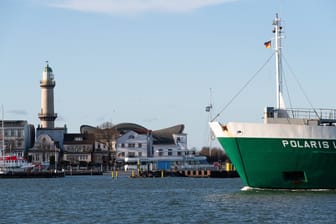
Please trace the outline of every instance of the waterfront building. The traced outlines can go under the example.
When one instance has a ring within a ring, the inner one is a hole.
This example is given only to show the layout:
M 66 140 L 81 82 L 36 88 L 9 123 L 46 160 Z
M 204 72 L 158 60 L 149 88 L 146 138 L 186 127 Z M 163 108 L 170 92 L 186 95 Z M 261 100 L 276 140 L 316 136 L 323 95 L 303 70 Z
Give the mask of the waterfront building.
M 70 169 L 68 168 L 76 169 L 91 168 L 93 167 L 100 168 L 103 166 L 107 167 L 108 150 L 108 146 L 103 142 L 97 141 L 94 134 L 84 133 L 85 134 L 79 133 L 75 134 L 64 134 L 64 143 L 63 148 L 64 146 L 63 163 L 65 168 Z
M 43 164 L 47 166 L 50 165 L 55 168 L 59 162 L 61 155 L 62 150 L 61 149 L 59 142 L 55 141 L 47 134 L 40 134 L 37 138 L 33 147 L 29 151 L 28 155 L 29 161 L 33 163 L 34 164 Z
M 81 168 L 88 168 L 89 165 L 93 165 L 93 157 L 95 142 L 94 135 L 92 134 L 83 134 L 77 133 L 79 134 L 64 134 L 64 142 L 63 146 L 64 150 L 63 158 L 63 162 L 66 167 L 66 168 L 75 167 L 78 169 Z
M 95 166 L 105 166 L 106 163 L 107 165 L 107 160 L 109 152 L 108 145 L 105 143 L 96 139 L 95 138 L 93 157 L 93 162 Z
M 157 161 L 166 161 L 167 166 L 181 165 L 185 162 L 195 161 L 195 163 L 201 159 L 205 161 L 205 157 L 195 159 L 196 153 L 196 149 L 188 149 L 187 144 L 187 134 L 183 133 L 184 125 L 178 125 L 171 127 L 152 131 L 140 125 L 132 123 L 120 123 L 122 124 L 113 125 L 106 129 L 97 128 L 86 125 L 81 126 L 81 133 L 91 133 L 95 135 L 96 141 L 104 142 L 107 147 L 108 152 L 110 153 L 108 143 L 109 141 L 113 142 L 111 161 L 113 166 L 109 168 L 126 169 L 138 169 L 138 163 L 143 163 L 144 165 L 140 164 L 143 169 L 150 169 L 157 167 Z M 146 165 L 152 166 L 150 168 Z
M 57 117 L 57 115 L 54 110 L 54 90 L 56 83 L 54 79 L 54 75 L 52 69 L 47 62 L 42 74 L 42 78 L 40 82 L 41 92 L 41 106 L 40 113 L 37 114 L 40 120 L 40 124 L 36 130 L 36 139 L 35 144 L 29 151 L 29 156 L 33 163 L 48 163 L 52 164 L 52 162 L 57 163 L 62 160 L 63 152 L 64 134 L 68 133 L 67 132 L 67 126 L 56 128 L 54 122 Z
M 148 157 L 147 150 L 148 140 L 148 136 L 145 134 L 140 134 L 132 130 L 130 130 L 123 135 L 118 138 L 117 141 L 117 157 L 118 159 L 123 158 L 131 158 Z
M 116 153 L 116 139 L 119 135 L 119 133 L 116 129 L 115 126 L 108 126 L 104 128 L 93 127 L 88 125 L 82 125 L 80 128 L 80 132 L 83 134 L 93 134 L 95 137 L 95 144 L 94 155 L 95 163 L 101 164 L 103 166 L 104 170 L 108 169 L 112 169 L 113 164 L 115 163 Z
M 3 120 L 5 121 L 0 121 L 0 125 L 2 128 L 2 122 L 4 122 L 3 127 L 4 125 L 4 134 L 3 136 L 2 129 L 0 131 L 0 142 L 2 142 L 2 137 L 4 136 L 4 147 L 5 153 L 8 153 L 13 154 L 19 157 L 24 157 L 26 154 L 29 148 L 34 144 L 35 136 L 34 126 L 30 124 L 25 120 Z
M 171 133 L 171 138 L 166 140 L 167 141 L 154 140 L 153 146 L 154 152 L 154 156 L 156 157 L 160 157 L 169 156 L 167 157 L 176 156 L 183 156 L 196 153 L 193 151 L 188 149 L 187 144 L 187 134 L 183 133 Z

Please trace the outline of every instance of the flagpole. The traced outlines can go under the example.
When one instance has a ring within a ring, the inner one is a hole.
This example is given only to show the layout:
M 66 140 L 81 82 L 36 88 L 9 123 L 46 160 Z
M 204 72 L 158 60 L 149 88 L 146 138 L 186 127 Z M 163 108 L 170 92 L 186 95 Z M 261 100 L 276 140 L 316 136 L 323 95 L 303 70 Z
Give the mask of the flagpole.
M 209 89 L 210 93 L 209 100 L 209 104 L 210 105 L 206 106 L 206 112 L 210 113 L 208 115 L 208 122 L 211 122 L 212 118 L 212 107 L 213 109 L 212 100 L 212 90 L 211 88 Z M 209 159 L 211 155 L 212 140 L 211 135 L 211 128 L 209 131 L 209 140 L 208 138 L 209 144 Z

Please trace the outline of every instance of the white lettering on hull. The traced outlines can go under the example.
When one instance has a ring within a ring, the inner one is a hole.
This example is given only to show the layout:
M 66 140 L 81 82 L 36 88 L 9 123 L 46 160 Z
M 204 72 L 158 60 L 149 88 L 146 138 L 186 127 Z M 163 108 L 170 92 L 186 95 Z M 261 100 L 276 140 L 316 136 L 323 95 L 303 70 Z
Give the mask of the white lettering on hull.
M 336 149 L 336 141 L 315 140 L 282 140 L 282 144 L 283 148 L 287 148 L 304 149 Z

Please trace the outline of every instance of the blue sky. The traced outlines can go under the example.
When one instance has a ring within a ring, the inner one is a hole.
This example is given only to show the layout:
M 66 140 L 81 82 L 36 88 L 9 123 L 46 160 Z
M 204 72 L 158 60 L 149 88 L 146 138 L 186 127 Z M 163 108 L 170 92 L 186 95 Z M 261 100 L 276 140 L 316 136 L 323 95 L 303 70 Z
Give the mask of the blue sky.
M 336 35 L 336 2 L 332 0 L 131 0 L 1 0 L 0 5 L 0 46 L 1 102 L 5 109 L 5 119 L 23 119 L 36 126 L 40 124 L 37 115 L 40 110 L 40 91 L 39 82 L 47 59 L 54 72 L 56 81 L 55 94 L 55 110 L 58 115 L 56 126 L 61 127 L 66 124 L 70 132 L 79 132 L 80 125 L 85 124 L 96 126 L 106 121 L 114 123 L 133 122 L 154 130 L 185 123 L 185 131 L 188 135 L 189 147 L 200 147 L 208 145 L 208 115 L 205 111 L 205 107 L 209 102 L 210 87 L 214 106 L 213 114 L 218 113 L 250 78 L 272 53 L 272 49 L 265 49 L 263 43 L 272 38 L 272 21 L 277 12 L 283 20 L 284 32 L 284 56 L 314 107 L 319 108 L 336 108 L 334 89 L 336 81 L 335 69 Z M 275 106 L 275 90 L 274 64 L 273 59 L 244 91 L 239 95 L 221 115 L 218 120 L 222 122 L 233 121 L 253 121 L 261 122 L 264 106 Z M 294 107 L 310 107 L 290 73 L 285 72 L 290 97 Z

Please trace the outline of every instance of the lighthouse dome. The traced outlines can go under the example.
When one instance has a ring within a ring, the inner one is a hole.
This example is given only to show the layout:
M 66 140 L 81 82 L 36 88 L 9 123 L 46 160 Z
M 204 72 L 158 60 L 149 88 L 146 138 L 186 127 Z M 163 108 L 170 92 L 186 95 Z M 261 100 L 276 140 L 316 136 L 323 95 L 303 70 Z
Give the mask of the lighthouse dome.
M 47 64 L 44 70 L 46 72 L 53 72 L 51 68 L 51 66 L 50 68 L 48 64 Z

